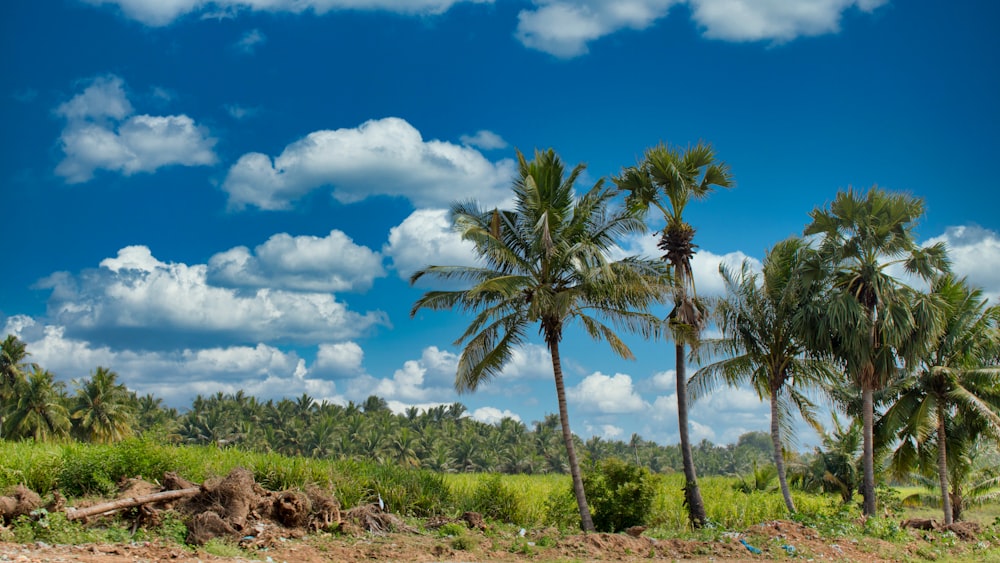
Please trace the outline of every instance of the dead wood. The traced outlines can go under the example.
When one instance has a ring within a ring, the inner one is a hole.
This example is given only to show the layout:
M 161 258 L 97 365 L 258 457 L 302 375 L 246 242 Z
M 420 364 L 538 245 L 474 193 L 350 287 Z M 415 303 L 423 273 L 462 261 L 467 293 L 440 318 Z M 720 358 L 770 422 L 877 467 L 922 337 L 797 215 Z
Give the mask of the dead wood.
M 185 489 L 155 493 L 138 497 L 130 497 L 79 509 L 68 507 L 66 511 L 66 516 L 69 521 L 119 510 L 151 503 L 167 501 L 194 496 L 200 492 L 200 488 L 195 487 Z

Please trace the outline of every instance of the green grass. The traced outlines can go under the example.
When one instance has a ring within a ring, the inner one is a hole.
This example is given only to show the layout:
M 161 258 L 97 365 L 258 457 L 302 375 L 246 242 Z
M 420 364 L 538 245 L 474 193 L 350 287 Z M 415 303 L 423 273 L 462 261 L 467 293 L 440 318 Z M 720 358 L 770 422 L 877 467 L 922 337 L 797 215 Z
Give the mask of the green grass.
M 362 461 L 322 460 L 203 446 L 171 446 L 135 439 L 112 445 L 65 444 L 0 441 L 0 494 L 21 482 L 46 497 L 57 489 L 71 497 L 112 493 L 121 478 L 138 476 L 154 481 L 168 469 L 195 483 L 225 475 L 238 466 L 250 469 L 259 483 L 270 490 L 300 488 L 311 483 L 331 490 L 345 508 L 375 501 L 380 495 L 393 513 L 413 517 L 440 515 L 455 517 L 468 510 L 478 511 L 495 522 L 529 528 L 554 527 L 565 532 L 574 532 L 580 526 L 569 475 L 522 475 L 440 474 Z M 712 538 L 727 530 L 741 531 L 761 522 L 789 518 L 779 491 L 744 493 L 734 488 L 735 478 L 703 477 L 699 482 L 711 528 L 692 531 L 682 501 L 683 474 L 659 475 L 647 535 L 663 538 L 677 537 Z M 893 540 L 900 536 L 891 521 L 872 520 L 865 529 L 856 524 L 860 511 L 856 503 L 841 505 L 838 497 L 792 492 L 799 512 L 795 518 L 831 537 L 859 534 Z M 966 518 L 990 526 L 1000 515 L 1000 506 L 994 505 L 967 511 Z M 915 516 L 941 519 L 939 509 L 906 506 L 892 520 Z M 54 514 L 48 521 L 65 534 L 85 533 L 59 521 Z M 18 533 L 43 536 L 52 533 L 37 525 Z M 182 536 L 175 523 L 165 536 Z M 897 488 L 901 498 L 919 489 Z

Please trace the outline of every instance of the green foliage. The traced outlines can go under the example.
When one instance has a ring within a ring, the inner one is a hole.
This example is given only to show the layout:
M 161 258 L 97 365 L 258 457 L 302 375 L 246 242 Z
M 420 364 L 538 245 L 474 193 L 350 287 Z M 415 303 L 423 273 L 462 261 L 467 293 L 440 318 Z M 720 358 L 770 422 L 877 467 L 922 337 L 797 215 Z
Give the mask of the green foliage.
M 551 491 L 545 498 L 544 505 L 545 523 L 556 527 L 562 530 L 566 530 L 580 527 L 579 526 L 578 510 L 575 497 L 570 487 L 561 487 Z
M 478 545 L 477 539 L 471 536 L 463 535 L 452 538 L 450 544 L 452 548 L 458 551 L 470 551 L 475 549 Z
M 99 541 L 99 535 L 87 529 L 80 523 L 67 520 L 65 514 L 60 512 L 50 513 L 44 509 L 35 510 L 32 515 L 24 515 L 15 520 L 12 526 L 12 541 L 19 543 L 32 543 L 41 541 L 52 544 L 75 544 Z
M 594 471 L 587 473 L 584 477 L 584 488 L 594 513 L 594 524 L 598 531 L 618 532 L 630 527 L 647 523 L 656 492 L 656 481 L 647 469 L 615 459 L 607 459 L 600 463 Z
M 491 475 L 480 481 L 472 496 L 472 509 L 480 513 L 485 517 L 514 524 L 526 524 L 524 505 L 528 502 L 504 481 L 506 480 L 498 475 Z
M 467 526 L 454 522 L 449 522 L 437 529 L 437 534 L 442 537 L 458 537 L 464 535 L 467 529 Z
M 0 473 L 0 491 L 6 490 L 18 484 L 23 484 L 30 489 L 43 495 L 47 494 L 57 487 L 61 463 L 61 448 L 54 444 L 27 442 L 0 441 Z
M 81 444 L 68 444 L 63 449 L 61 466 L 58 481 L 60 488 L 64 494 L 71 497 L 93 495 L 109 496 L 115 492 L 117 479 L 121 476 L 115 474 L 115 461 L 112 449 L 106 446 L 87 447 Z

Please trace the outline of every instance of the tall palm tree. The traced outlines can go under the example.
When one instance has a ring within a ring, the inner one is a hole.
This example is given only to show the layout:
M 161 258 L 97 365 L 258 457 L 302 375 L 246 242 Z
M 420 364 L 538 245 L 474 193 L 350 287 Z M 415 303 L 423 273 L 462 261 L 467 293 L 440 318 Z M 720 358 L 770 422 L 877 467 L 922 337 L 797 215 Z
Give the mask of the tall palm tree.
M 117 383 L 117 373 L 102 367 L 97 367 L 92 376 L 79 384 L 76 393 L 76 402 L 71 415 L 72 419 L 77 420 L 80 433 L 86 440 L 99 443 L 114 443 L 132 435 L 136 418 L 135 408 L 128 390 L 124 384 Z
M 4 341 L 0 345 L 0 437 L 4 436 L 3 430 L 4 418 L 12 408 L 16 395 L 15 391 L 25 379 L 25 360 L 28 355 L 25 343 L 12 334 L 8 334 Z
M 560 348 L 566 326 L 578 322 L 592 338 L 606 341 L 618 356 L 633 358 L 630 349 L 604 320 L 618 328 L 653 336 L 659 323 L 645 309 L 663 295 L 664 270 L 658 262 L 634 258 L 612 261 L 607 257 L 620 236 L 643 232 L 646 226 L 634 213 L 608 207 L 615 193 L 600 182 L 580 196 L 575 196 L 574 183 L 585 167 L 578 164 L 567 176 L 562 162 L 552 150 L 537 151 L 531 163 L 518 151 L 519 173 L 513 187 L 515 208 L 508 210 L 484 210 L 474 202 L 455 203 L 450 211 L 457 231 L 474 245 L 482 266 L 430 266 L 413 275 L 411 283 L 428 276 L 444 280 L 461 280 L 472 284 L 469 289 L 428 292 L 414 304 L 411 315 L 422 309 L 458 309 L 475 313 L 475 319 L 455 344 L 465 343 L 456 373 L 456 387 L 459 392 L 473 391 L 500 373 L 516 348 L 528 341 L 528 327 L 537 323 L 551 356 L 562 434 L 584 531 L 595 530 L 586 500 L 569 421 Z
M 906 474 L 916 463 L 921 450 L 936 431 L 936 470 L 940 481 L 941 501 L 945 524 L 951 524 L 954 520 L 949 491 L 948 437 L 946 422 L 961 413 L 966 428 L 979 428 L 994 440 L 1000 439 L 1000 384 L 997 380 L 1000 367 L 988 365 L 1000 342 L 1000 306 L 988 307 L 980 289 L 970 287 L 965 280 L 946 275 L 934 280 L 931 292 L 941 297 L 945 305 L 944 329 L 928 343 L 915 368 L 915 376 L 905 380 L 899 397 L 880 420 L 880 430 L 901 440 L 893 455 L 893 467 Z
M 912 290 L 888 271 L 889 266 L 902 266 L 908 274 L 928 280 L 950 268 L 943 242 L 923 249 L 914 241 L 913 228 L 924 211 L 923 201 L 910 195 L 889 193 L 873 186 L 865 195 L 850 189 L 840 192 L 829 207 L 811 212 L 812 222 L 804 229 L 804 234 L 820 236 L 819 255 L 831 270 L 832 290 L 828 303 L 802 326 L 808 327 L 812 347 L 830 349 L 845 362 L 848 379 L 862 394 L 863 444 L 863 513 L 870 516 L 876 512 L 873 431 L 874 420 L 873 397 L 875 392 L 883 389 L 896 377 L 898 364 L 910 341 L 921 341 L 925 333 L 932 333 L 938 329 L 941 310 L 928 299 L 916 299 Z M 803 313 L 817 310 L 804 308 Z
M 746 261 L 737 276 L 724 265 L 719 267 L 728 293 L 718 304 L 716 314 L 723 337 L 702 342 L 710 354 L 725 357 L 698 370 L 690 381 L 691 399 L 695 400 L 713 390 L 722 383 L 732 386 L 750 385 L 761 399 L 769 398 L 771 417 L 770 433 L 774 449 L 773 457 L 782 494 L 789 512 L 796 512 L 786 478 L 782 430 L 791 431 L 788 422 L 793 405 L 817 430 L 819 425 L 814 416 L 814 405 L 803 392 L 834 379 L 834 365 L 824 358 L 808 357 L 805 343 L 797 334 L 795 322 L 797 312 L 806 303 L 819 297 L 821 285 L 798 273 L 801 256 L 809 250 L 802 239 L 794 238 L 778 243 L 764 258 L 762 275 L 754 273 Z
M 625 169 L 615 180 L 619 188 L 628 192 L 627 203 L 630 208 L 644 213 L 652 206 L 661 212 L 666 222 L 658 245 L 665 253 L 663 258 L 667 263 L 673 278 L 672 295 L 674 306 L 668 318 L 675 345 L 676 378 L 679 430 L 685 478 L 685 501 L 693 527 L 702 527 L 707 519 L 697 480 L 689 436 L 685 352 L 686 346 L 697 347 L 705 321 L 705 312 L 697 297 L 691 262 L 697 246 L 692 243 L 696 231 L 684 218 L 683 212 L 691 199 L 704 199 L 714 191 L 715 187 L 730 188 L 734 184 L 727 165 L 717 160 L 713 149 L 709 144 L 700 143 L 695 146 L 682 150 L 662 144 L 646 150 L 643 160 L 636 166 Z
M 33 365 L 32 371 L 16 390 L 16 397 L 8 423 L 11 436 L 39 440 L 66 436 L 70 428 L 70 421 L 65 403 L 64 386 L 63 382 L 56 382 L 52 373 Z

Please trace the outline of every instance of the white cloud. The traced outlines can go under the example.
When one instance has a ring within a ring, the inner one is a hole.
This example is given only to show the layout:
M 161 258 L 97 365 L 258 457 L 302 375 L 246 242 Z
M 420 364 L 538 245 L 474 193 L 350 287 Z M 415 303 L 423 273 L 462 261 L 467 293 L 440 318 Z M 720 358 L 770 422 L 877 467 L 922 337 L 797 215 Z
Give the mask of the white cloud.
M 248 54 L 253 54 L 258 46 L 262 45 L 267 42 L 267 37 L 260 30 L 255 28 L 244 33 L 240 40 L 236 41 L 235 48 L 238 50 Z
M 9 318 L 4 331 L 20 338 L 31 352 L 31 359 L 52 372 L 61 380 L 79 379 L 88 376 L 99 365 L 117 373 L 126 386 L 140 394 L 150 393 L 163 398 L 168 405 L 186 406 L 196 394 L 233 393 L 240 390 L 263 399 L 286 397 L 306 393 L 320 400 L 344 403 L 333 382 L 310 376 L 302 359 L 294 353 L 287 353 L 261 342 L 253 346 L 216 347 L 197 350 L 147 351 L 113 350 L 109 347 L 67 337 L 65 327 L 40 324 L 25 315 Z
M 655 373 L 653 376 L 642 382 L 644 386 L 655 392 L 668 391 L 673 391 L 676 387 L 676 371 L 671 369 Z
M 254 116 L 259 112 L 259 108 L 242 106 L 238 104 L 227 104 L 223 107 L 230 116 L 237 120 L 243 120 Z
M 609 376 L 596 372 L 584 378 L 577 386 L 567 389 L 566 394 L 568 399 L 576 404 L 585 412 L 595 412 L 605 414 L 621 414 L 634 413 L 647 410 L 650 406 L 635 392 L 630 375 L 618 373 L 613 376 Z
M 609 440 L 621 439 L 624 433 L 624 429 L 618 426 L 611 424 L 600 424 L 596 425 L 586 424 L 584 426 L 586 434 L 593 436 L 598 436 L 604 439 Z
M 450 352 L 442 350 L 433 345 L 424 349 L 420 359 L 406 361 L 401 368 L 396 370 L 391 378 L 377 378 L 366 375 L 350 381 L 347 395 L 353 399 L 362 399 L 373 394 L 388 400 L 395 400 L 405 404 L 442 402 L 446 402 L 455 395 L 453 388 L 458 356 Z
M 587 43 L 626 28 L 640 30 L 646 28 L 656 20 L 666 15 L 670 7 L 680 0 L 621 0 L 613 2 L 602 0 L 534 0 L 535 8 L 531 10 L 522 10 L 519 14 L 516 36 L 525 46 L 564 58 L 579 56 L 588 52 Z
M 747 41 L 770 40 L 777 42 L 789 41 L 801 36 L 813 36 L 838 32 L 843 12 L 853 7 L 869 13 L 889 0 L 690 0 L 693 18 L 703 29 L 706 37 L 731 41 Z
M 481 130 L 473 135 L 462 135 L 459 140 L 464 144 L 480 148 L 486 150 L 500 149 L 508 147 L 508 143 L 495 133 L 487 130 Z
M 949 257 L 952 261 L 952 269 L 957 275 L 967 277 L 970 284 L 983 289 L 985 296 L 991 299 L 990 305 L 1000 305 L 1000 233 L 974 225 L 948 227 L 943 234 L 924 242 L 925 247 L 942 241 L 947 245 Z
M 494 407 L 487 406 L 476 409 L 469 415 L 473 419 L 488 424 L 499 424 L 504 418 L 509 418 L 518 422 L 522 422 L 520 416 L 513 412 L 507 409 L 501 410 Z
M 232 18 L 238 10 L 246 9 L 256 11 L 300 13 L 310 11 L 320 14 L 336 10 L 381 10 L 406 14 L 439 14 L 448 10 L 452 5 L 463 2 L 480 3 L 490 3 L 494 0 L 82 0 L 86 2 L 98 6 L 106 4 L 117 6 L 125 16 L 150 26 L 164 26 L 187 14 L 202 11 L 203 17 L 218 18 Z
M 182 345 L 232 344 L 265 341 L 312 343 L 351 338 L 387 321 L 382 312 L 369 312 L 363 315 L 350 311 L 330 294 L 293 292 L 267 289 L 246 292 L 211 286 L 207 280 L 207 266 L 202 264 L 165 263 L 157 260 L 146 246 L 131 246 L 119 250 L 117 257 L 103 260 L 98 269 L 87 270 L 76 277 L 63 272 L 42 281 L 38 286 L 53 289 L 49 302 L 49 313 L 54 322 L 66 326 L 69 335 L 85 334 L 107 342 L 151 349 Z
M 236 247 L 212 256 L 208 263 L 207 280 L 210 284 L 231 287 L 275 288 L 302 291 L 322 292 L 365 291 L 371 287 L 374 279 L 385 275 L 380 255 L 366 247 L 355 244 L 352 239 L 339 230 L 331 230 L 327 237 L 305 236 L 293 237 L 286 233 L 275 234 L 251 252 L 247 247 Z
M 476 257 L 473 244 L 468 241 L 463 241 L 460 235 L 454 231 L 446 209 L 417 209 L 399 225 L 390 229 L 388 240 L 382 250 L 383 254 L 391 258 L 393 267 L 402 279 L 408 279 L 413 273 L 430 265 L 458 265 L 471 266 L 476 264 Z
M 419 131 L 403 119 L 386 118 L 364 122 L 358 128 L 316 131 L 288 146 L 274 159 L 262 153 L 245 153 L 230 169 L 222 187 L 230 195 L 230 206 L 237 209 L 252 206 L 272 210 L 289 208 L 291 202 L 318 188 L 331 185 L 334 198 L 343 203 L 355 202 L 378 195 L 407 197 L 417 207 L 444 207 L 459 199 L 475 199 L 486 205 L 500 204 L 509 198 L 508 186 L 513 174 L 513 161 L 506 159 L 494 164 L 473 148 L 436 140 L 424 141 Z
M 525 379 L 552 379 L 552 363 L 551 354 L 545 346 L 529 343 L 512 350 L 510 361 L 505 366 L 499 377 L 506 380 Z
M 128 100 L 124 90 L 124 81 L 119 77 L 112 75 L 95 78 L 85 90 L 56 108 L 55 113 L 64 117 L 69 121 L 82 120 L 99 120 L 105 118 L 121 120 L 133 112 L 133 108 Z
M 364 372 L 363 364 L 364 356 L 363 349 L 356 343 L 351 341 L 331 344 L 327 343 L 319 345 L 315 362 L 312 369 L 317 372 L 331 372 L 338 375 L 347 375 L 351 376 L 360 374 Z
M 56 108 L 55 112 L 66 118 L 67 123 L 59 139 L 65 156 L 54 171 L 71 183 L 81 183 L 91 179 L 95 170 L 102 169 L 120 172 L 127 176 L 140 172 L 151 172 L 168 165 L 200 166 L 213 164 L 218 160 L 213 150 L 216 140 L 207 136 L 207 131 L 185 115 L 156 116 L 146 115 L 132 115 L 133 109 L 126 96 L 122 79 L 114 76 L 96 78 L 84 91 Z

